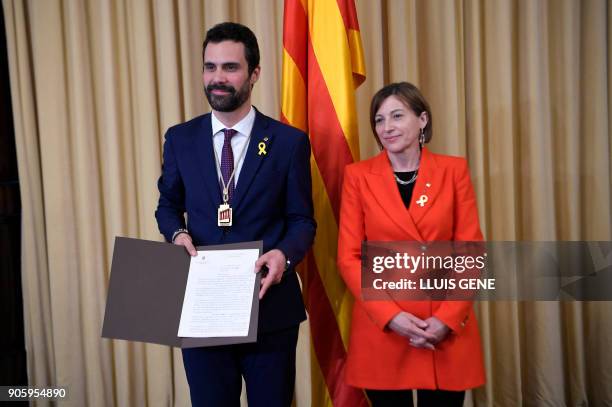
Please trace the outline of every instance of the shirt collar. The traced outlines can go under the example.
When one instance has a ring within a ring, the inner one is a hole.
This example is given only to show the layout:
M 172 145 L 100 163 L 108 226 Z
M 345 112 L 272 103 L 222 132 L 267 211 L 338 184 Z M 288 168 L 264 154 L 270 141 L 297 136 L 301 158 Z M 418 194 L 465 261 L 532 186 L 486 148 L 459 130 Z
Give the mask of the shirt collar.
M 255 110 L 252 105 L 250 109 L 246 116 L 233 126 L 231 128 L 235 130 L 239 133 L 245 136 L 249 136 L 253 127 L 255 119 Z M 221 121 L 217 119 L 214 112 L 211 112 L 211 117 L 212 131 L 213 137 L 227 127 L 221 122 Z

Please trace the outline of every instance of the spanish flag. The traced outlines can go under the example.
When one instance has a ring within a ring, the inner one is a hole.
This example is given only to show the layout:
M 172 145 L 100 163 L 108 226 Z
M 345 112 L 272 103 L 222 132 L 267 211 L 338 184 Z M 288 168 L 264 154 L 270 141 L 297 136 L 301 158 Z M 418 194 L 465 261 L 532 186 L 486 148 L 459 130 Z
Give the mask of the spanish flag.
M 338 226 L 341 188 L 345 166 L 359 159 L 359 140 L 355 102 L 355 90 L 365 79 L 365 64 L 354 0 L 284 0 L 284 14 L 282 83 L 282 120 L 308 133 L 312 147 L 311 169 L 313 182 L 313 197 L 318 228 L 313 248 L 301 266 L 300 274 L 303 282 L 304 297 L 310 318 L 312 345 L 312 406 L 368 406 L 363 391 L 348 386 L 343 382 L 349 333 L 352 299 L 345 287 L 336 266 Z

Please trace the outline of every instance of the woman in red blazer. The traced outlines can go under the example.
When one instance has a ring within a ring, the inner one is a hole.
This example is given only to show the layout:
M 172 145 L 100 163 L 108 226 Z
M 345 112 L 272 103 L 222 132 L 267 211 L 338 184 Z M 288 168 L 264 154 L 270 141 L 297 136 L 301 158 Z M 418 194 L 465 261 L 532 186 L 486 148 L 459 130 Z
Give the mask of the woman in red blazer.
M 355 300 L 353 311 L 346 380 L 350 385 L 366 389 L 373 406 L 412 406 L 412 389 L 417 389 L 418 406 L 462 406 L 466 390 L 484 384 L 485 380 L 479 332 L 471 301 L 383 301 L 363 300 L 361 294 L 361 245 L 363 241 L 482 241 L 475 198 L 466 159 L 431 153 L 424 145 L 432 138 L 432 115 L 428 104 L 415 85 L 403 82 L 386 86 L 376 93 L 371 103 L 370 118 L 373 131 L 383 152 L 371 159 L 349 165 L 345 171 L 340 218 L 338 256 L 339 269 Z

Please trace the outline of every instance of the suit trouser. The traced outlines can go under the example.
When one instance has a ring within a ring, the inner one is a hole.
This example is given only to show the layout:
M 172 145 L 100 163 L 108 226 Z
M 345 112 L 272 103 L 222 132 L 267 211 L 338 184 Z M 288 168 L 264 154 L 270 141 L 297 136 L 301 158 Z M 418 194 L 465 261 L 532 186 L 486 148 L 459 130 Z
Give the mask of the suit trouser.
M 295 357 L 299 325 L 282 331 L 260 334 L 256 343 L 186 349 L 182 350 L 184 364 L 190 389 L 192 405 L 198 407 L 239 407 L 243 376 L 245 381 L 249 407 L 287 407 L 292 403 L 295 381 Z

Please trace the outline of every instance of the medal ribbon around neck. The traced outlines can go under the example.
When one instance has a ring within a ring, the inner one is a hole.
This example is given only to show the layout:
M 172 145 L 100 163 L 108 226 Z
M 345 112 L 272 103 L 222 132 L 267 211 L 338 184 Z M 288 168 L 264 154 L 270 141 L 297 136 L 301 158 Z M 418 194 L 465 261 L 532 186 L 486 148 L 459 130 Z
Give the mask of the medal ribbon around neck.
M 245 145 L 244 145 L 234 168 L 228 180 L 227 185 L 224 181 L 222 175 L 220 178 L 222 186 L 222 195 L 223 203 L 227 204 L 229 200 L 229 187 L 235 175 L 236 171 L 244 157 L 250 141 L 251 136 L 249 135 L 247 138 Z M 213 149 L 217 168 L 219 171 L 219 173 L 222 173 L 221 168 L 220 161 L 216 150 L 213 144 Z

